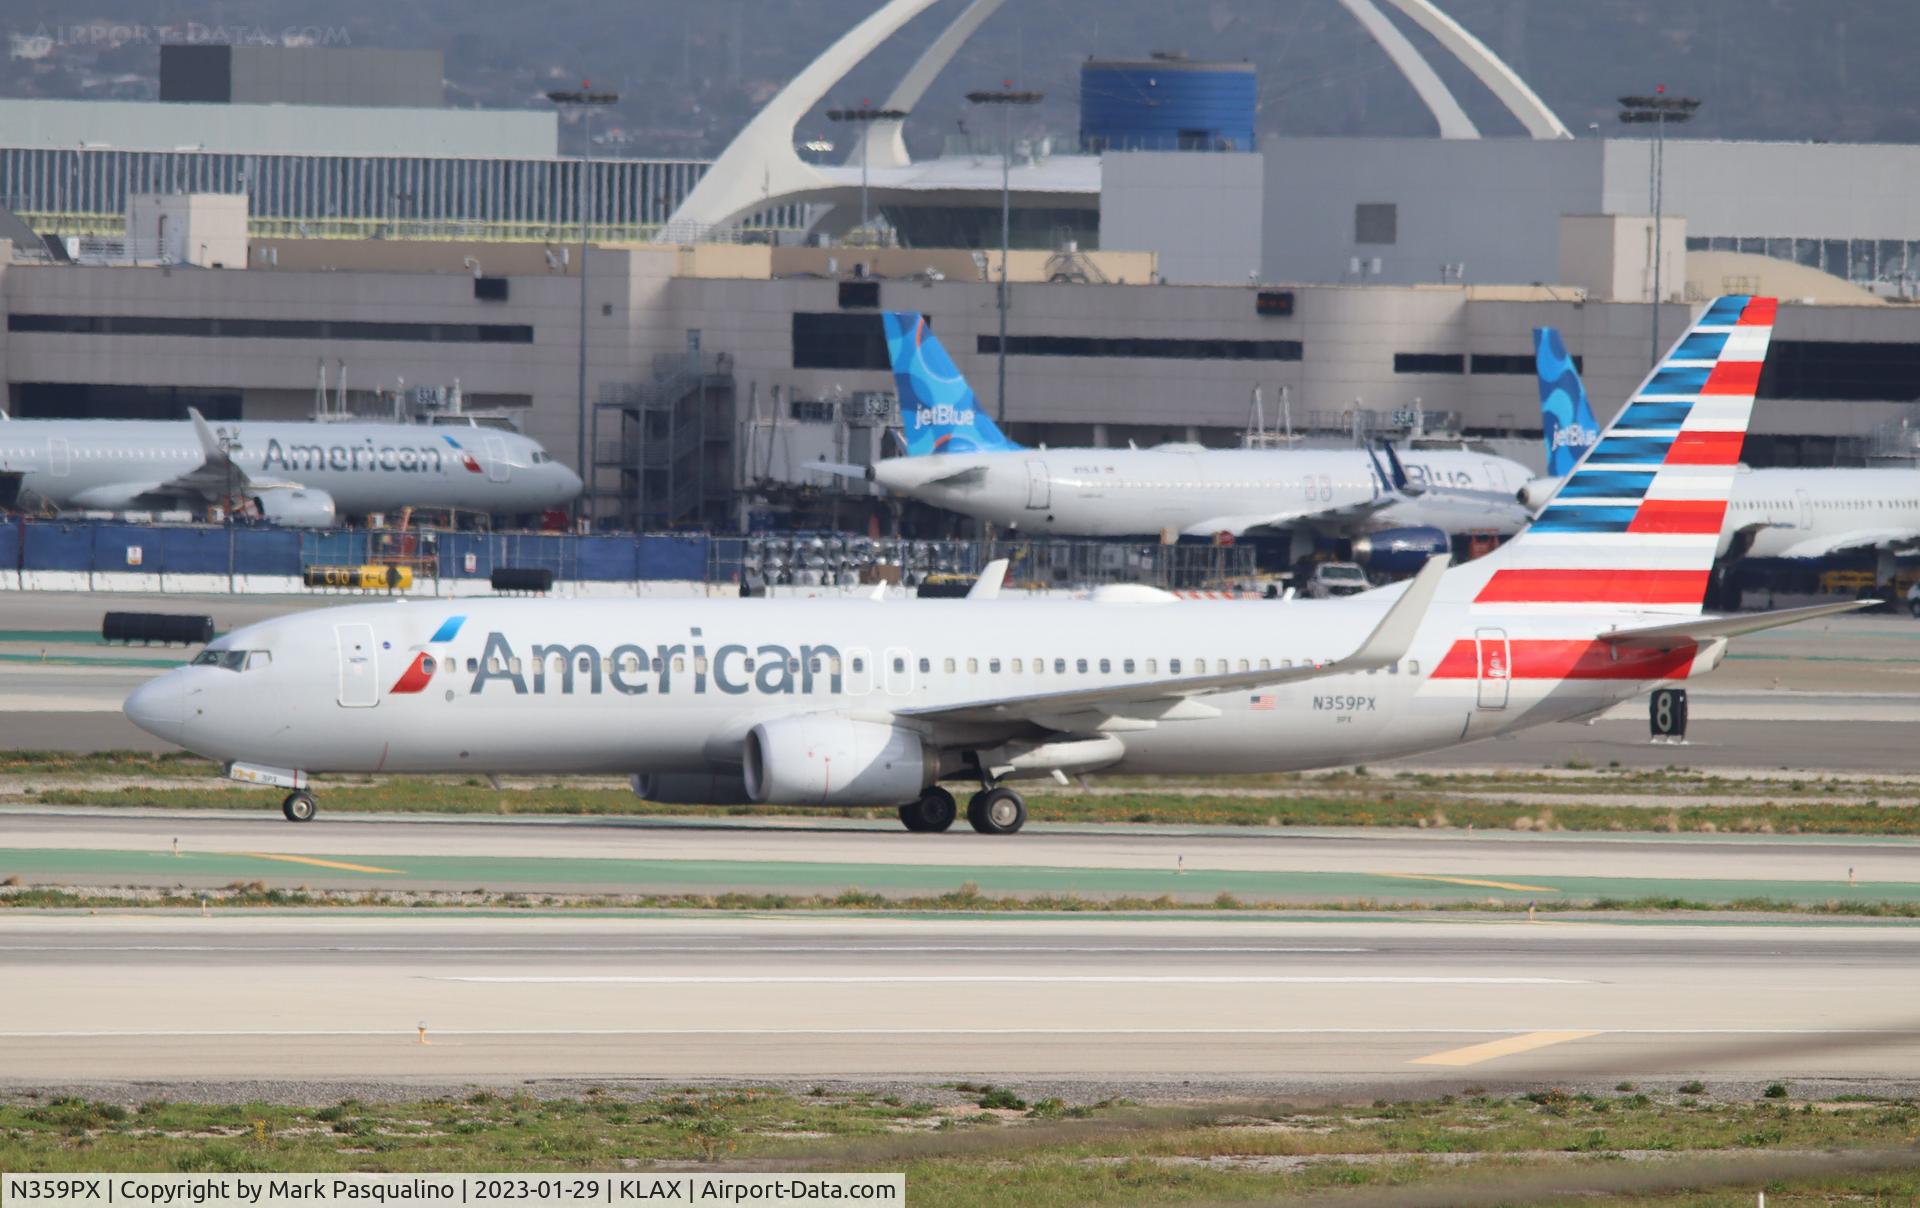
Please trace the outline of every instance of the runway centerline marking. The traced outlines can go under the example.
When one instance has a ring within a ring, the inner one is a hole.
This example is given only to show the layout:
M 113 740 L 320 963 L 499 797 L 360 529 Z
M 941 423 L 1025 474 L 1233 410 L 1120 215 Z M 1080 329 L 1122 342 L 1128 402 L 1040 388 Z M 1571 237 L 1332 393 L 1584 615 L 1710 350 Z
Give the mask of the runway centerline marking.
M 328 860 L 315 857 L 259 852 L 234 852 L 229 855 L 292 863 L 341 870 L 380 874 L 405 875 L 403 870 Z
M 971 974 L 959 975 L 428 975 L 426 980 L 499 984 L 565 984 L 684 985 L 778 984 L 942 984 L 967 983 L 1076 984 L 1360 984 L 1431 985 L 1574 985 L 1593 984 L 1585 979 L 1517 976 L 1315 975 L 1055 975 Z
M 1543 1030 L 1434 1053 L 1414 1060 L 1409 1064 L 1455 1067 L 1473 1066 L 1489 1060 L 1604 1034 L 1600 1031 L 1582 1030 Z
M 1406 879 L 1526 892 L 1559 893 L 1559 888 L 1483 879 L 1439 875 L 1384 872 L 1372 874 L 1387 878 Z

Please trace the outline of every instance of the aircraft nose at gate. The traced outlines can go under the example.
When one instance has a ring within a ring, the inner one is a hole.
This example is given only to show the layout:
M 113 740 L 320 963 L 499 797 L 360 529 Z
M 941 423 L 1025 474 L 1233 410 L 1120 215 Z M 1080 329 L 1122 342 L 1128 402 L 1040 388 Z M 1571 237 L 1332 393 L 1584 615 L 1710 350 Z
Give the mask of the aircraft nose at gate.
M 135 689 L 123 704 L 123 712 L 135 725 L 156 736 L 172 742 L 180 741 L 184 727 L 186 708 L 186 687 L 179 672 L 170 672 L 161 675 Z

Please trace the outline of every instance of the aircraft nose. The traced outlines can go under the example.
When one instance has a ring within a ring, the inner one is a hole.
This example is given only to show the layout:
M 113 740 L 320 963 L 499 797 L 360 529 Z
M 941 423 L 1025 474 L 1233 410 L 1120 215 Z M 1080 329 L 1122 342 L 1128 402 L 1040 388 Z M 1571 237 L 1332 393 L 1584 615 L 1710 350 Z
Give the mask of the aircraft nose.
M 557 465 L 560 475 L 560 483 L 565 495 L 565 500 L 570 501 L 579 496 L 584 488 L 584 482 L 580 475 L 571 469 L 563 465 Z
M 186 712 L 186 688 L 178 673 L 169 671 L 141 685 L 132 692 L 123 704 L 123 713 L 137 726 L 151 734 L 170 742 L 181 742 Z

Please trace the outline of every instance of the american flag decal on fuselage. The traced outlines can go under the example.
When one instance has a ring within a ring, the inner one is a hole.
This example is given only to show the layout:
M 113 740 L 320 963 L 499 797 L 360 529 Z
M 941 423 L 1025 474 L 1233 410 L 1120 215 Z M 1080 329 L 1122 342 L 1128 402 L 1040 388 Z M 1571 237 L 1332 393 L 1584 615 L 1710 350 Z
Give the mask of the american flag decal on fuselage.
M 1507 547 L 1505 558 L 1473 599 L 1477 605 L 1600 605 L 1671 612 L 1698 612 L 1702 606 L 1776 312 L 1775 299 L 1728 296 L 1715 300 L 1647 378 L 1528 529 Z

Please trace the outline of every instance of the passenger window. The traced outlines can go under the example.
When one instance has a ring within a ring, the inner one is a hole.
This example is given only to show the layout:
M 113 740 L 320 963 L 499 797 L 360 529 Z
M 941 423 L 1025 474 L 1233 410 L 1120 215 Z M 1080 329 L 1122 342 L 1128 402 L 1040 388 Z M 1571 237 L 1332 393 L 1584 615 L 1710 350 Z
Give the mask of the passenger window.
M 865 671 L 864 659 L 859 657 L 854 657 L 851 661 L 851 668 L 854 673 L 861 673 Z
M 470 673 L 477 672 L 477 659 L 470 657 L 466 661 L 466 670 Z
M 923 657 L 918 660 L 918 671 L 923 674 L 930 672 L 931 664 L 929 659 Z
M 1248 660 L 1243 658 L 1238 661 L 1238 669 L 1243 672 L 1250 670 L 1251 668 Z
M 1063 657 L 1054 659 L 1054 670 L 1056 674 L 1064 674 L 1066 670 L 1066 661 Z
M 493 656 L 488 661 L 488 668 L 491 674 L 500 674 L 503 669 L 502 659 L 498 656 Z
M 1122 665 L 1124 674 L 1133 674 L 1135 670 L 1135 663 L 1133 659 L 1129 658 L 1124 660 Z
M 832 675 L 840 675 L 842 671 L 842 661 L 840 656 L 836 654 L 828 659 L 829 670 Z
M 1258 667 L 1262 670 L 1267 670 L 1271 669 L 1271 660 L 1264 658 L 1259 660 Z
M 623 669 L 629 673 L 635 673 L 639 672 L 638 659 L 634 654 L 629 653 L 622 658 Z
M 968 674 L 977 674 L 979 670 L 979 660 L 975 657 L 969 657 L 966 661 L 966 670 Z
M 566 670 L 566 664 L 565 657 L 561 655 L 554 655 L 551 660 L 551 669 L 554 674 L 559 675 L 563 675 Z
M 1010 670 L 1014 674 L 1020 674 L 1023 670 L 1023 660 L 1019 658 L 1015 658 L 1011 660 Z
M 1279 666 L 1283 669 L 1291 669 L 1293 666 L 1293 660 L 1289 659 L 1282 659 Z
M 949 658 L 944 659 L 944 669 L 947 674 L 953 674 L 958 670 L 955 658 Z
M 1169 659 L 1169 672 L 1176 675 L 1180 673 L 1182 664 L 1180 658 Z
M 1408 674 L 1417 676 L 1420 672 L 1420 667 L 1417 660 L 1408 660 Z
M 1088 671 L 1088 661 L 1083 658 L 1076 660 L 1076 671 L 1083 674 Z
M 1103 658 L 1099 660 L 1099 669 L 1102 674 L 1111 674 L 1111 663 L 1110 659 Z
M 747 673 L 753 673 L 755 666 L 755 660 L 751 657 L 745 657 L 743 660 L 743 670 Z
M 1001 661 L 997 658 L 991 658 L 988 663 L 988 669 L 990 674 L 999 674 L 1001 670 Z
M 694 666 L 697 673 L 702 674 L 706 674 L 709 670 L 709 666 L 708 659 L 704 656 L 697 656 L 694 661 Z M 679 669 L 680 660 L 676 657 L 675 662 L 676 670 Z
M 895 656 L 892 660 L 892 670 L 896 673 L 903 673 L 906 668 L 905 659 L 901 657 Z
M 672 660 L 672 666 L 675 673 L 682 673 L 685 669 L 685 660 L 683 656 L 676 655 Z
M 514 676 L 520 676 L 522 673 L 522 659 L 515 657 L 511 659 L 509 664 L 511 672 Z
M 592 669 L 592 660 L 591 656 L 581 655 L 578 660 L 578 671 L 585 673 L 590 673 Z
M 823 666 L 821 658 L 815 657 L 808 660 L 810 672 L 816 674 L 820 673 Z

